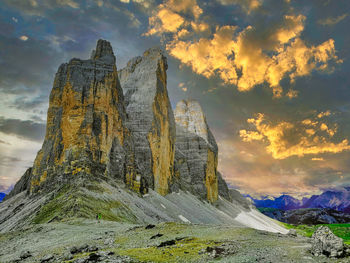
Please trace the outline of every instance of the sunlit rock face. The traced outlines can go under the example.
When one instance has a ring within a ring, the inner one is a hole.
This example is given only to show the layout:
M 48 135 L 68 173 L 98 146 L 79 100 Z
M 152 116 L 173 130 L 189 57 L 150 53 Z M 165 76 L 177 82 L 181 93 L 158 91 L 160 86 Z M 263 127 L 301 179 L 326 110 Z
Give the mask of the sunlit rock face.
M 104 176 L 123 179 L 134 174 L 133 154 L 131 137 L 125 125 L 126 117 L 123 94 L 118 78 L 117 69 L 115 63 L 116 59 L 109 41 L 99 40 L 96 49 L 89 60 L 83 60 L 74 58 L 67 63 L 60 66 L 56 75 L 51 93 L 47 119 L 47 125 L 46 136 L 42 148 L 38 153 L 33 166 L 30 184 L 30 192 L 36 192 L 46 186 L 58 183 L 79 175 Z
M 175 149 L 176 155 L 176 174 L 178 181 L 179 187 L 211 202 L 215 202 L 218 198 L 219 185 L 217 168 L 218 158 L 218 148 L 215 140 L 207 124 L 206 119 L 201 107 L 197 101 L 191 100 L 186 101 L 182 100 L 177 104 L 175 112 L 176 130 L 176 145 Z M 226 183 L 220 178 L 220 182 L 221 188 L 225 191 Z M 227 199 L 229 199 L 229 194 L 227 189 Z
M 29 193 L 36 193 L 45 190 L 51 190 L 72 180 L 91 179 L 119 179 L 136 192 L 144 194 L 151 188 L 163 196 L 181 188 L 211 202 L 215 202 L 219 195 L 231 201 L 231 197 L 226 183 L 217 171 L 218 155 L 218 147 L 205 119 L 201 106 L 195 101 L 182 101 L 178 103 L 174 117 L 167 91 L 167 60 L 159 48 L 150 48 L 142 56 L 131 59 L 126 67 L 118 72 L 115 64 L 116 59 L 109 41 L 99 40 L 89 60 L 74 59 L 60 66 L 56 75 L 51 93 L 47 118 L 47 127 L 45 139 L 42 148 L 38 153 L 33 165 L 16 185 L 9 197 L 25 190 Z
M 139 169 L 139 173 L 137 177 L 141 184 L 141 189 L 146 189 L 151 188 L 163 195 L 167 195 L 174 173 L 175 122 L 167 90 L 167 61 L 160 49 L 156 48 L 152 48 L 144 52 L 143 56 L 136 57 L 129 61 L 126 67 L 119 71 L 119 78 L 124 93 L 126 110 L 128 117 L 127 126 L 134 138 L 135 154 L 135 161 Z M 127 180 L 130 182 L 135 179 L 131 178 Z

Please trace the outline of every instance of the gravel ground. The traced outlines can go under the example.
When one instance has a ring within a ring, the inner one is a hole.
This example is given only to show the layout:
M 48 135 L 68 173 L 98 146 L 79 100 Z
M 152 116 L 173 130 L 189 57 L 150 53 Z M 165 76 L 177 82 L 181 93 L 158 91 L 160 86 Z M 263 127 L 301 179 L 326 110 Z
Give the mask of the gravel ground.
M 105 221 L 97 222 L 93 220 L 76 220 L 71 222 L 59 223 L 39 224 L 25 227 L 18 231 L 1 234 L 0 239 L 0 262 L 76 262 L 194 262 L 279 262 L 350 262 L 350 258 L 342 259 L 329 259 L 325 257 L 314 257 L 309 251 L 310 245 L 310 239 L 303 237 L 293 237 L 277 233 L 273 233 L 241 227 L 194 224 L 170 223 L 162 223 L 155 225 L 137 225 Z

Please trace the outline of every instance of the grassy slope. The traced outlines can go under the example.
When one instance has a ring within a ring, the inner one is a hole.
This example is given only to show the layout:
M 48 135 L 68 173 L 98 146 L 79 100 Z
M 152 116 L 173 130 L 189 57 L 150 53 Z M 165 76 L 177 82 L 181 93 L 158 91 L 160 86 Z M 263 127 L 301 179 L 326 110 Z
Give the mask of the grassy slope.
M 52 199 L 41 208 L 34 218 L 33 223 L 46 223 L 52 221 L 63 221 L 72 219 L 77 217 L 91 219 L 95 219 L 96 214 L 100 213 L 103 219 L 112 221 L 136 223 L 137 219 L 128 208 L 117 200 L 109 200 L 109 201 L 96 198 L 94 195 L 90 195 L 78 188 L 73 189 L 73 186 L 66 185 L 52 197 Z M 105 189 L 101 189 L 101 186 L 97 184 L 87 185 L 87 189 L 97 193 L 99 192 L 108 191 Z
M 272 212 L 280 210 L 275 208 L 270 208 L 261 207 L 257 208 L 259 211 L 263 213 L 264 212 Z
M 343 239 L 345 243 L 350 245 L 350 224 L 321 224 L 328 226 L 335 235 L 342 238 Z M 307 237 L 311 237 L 314 232 L 320 225 L 300 225 L 296 226 L 280 222 L 282 225 L 289 229 L 293 228 L 294 229 L 300 234 Z
M 336 236 L 341 237 L 344 241 L 345 243 L 350 245 L 350 224 L 321 224 L 328 226 Z M 296 229 L 296 230 L 299 234 L 307 237 L 311 237 L 314 232 L 320 225 L 292 225 L 278 221 L 280 224 L 288 229 Z M 279 209 L 271 208 L 259 208 L 257 209 L 261 212 L 272 212 L 277 210 Z

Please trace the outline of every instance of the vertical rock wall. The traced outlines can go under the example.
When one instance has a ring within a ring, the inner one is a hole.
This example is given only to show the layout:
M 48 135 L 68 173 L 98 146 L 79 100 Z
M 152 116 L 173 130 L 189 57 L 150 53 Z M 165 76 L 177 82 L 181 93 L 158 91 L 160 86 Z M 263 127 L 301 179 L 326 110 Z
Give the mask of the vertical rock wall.
M 110 43 L 100 39 L 89 60 L 74 59 L 60 66 L 55 77 L 48 110 L 46 135 L 42 148 L 38 153 L 33 165 L 16 185 L 11 196 L 25 190 L 32 193 L 61 184 L 79 177 L 104 177 L 122 179 L 135 192 L 146 193 L 150 187 L 164 196 L 179 187 L 211 202 L 216 202 L 219 194 L 229 200 L 231 197 L 226 183 L 217 171 L 218 155 L 217 145 L 207 123 L 200 105 L 195 101 L 180 101 L 177 106 L 174 117 L 167 91 L 167 61 L 160 49 L 152 48 L 148 50 L 142 56 L 131 59 L 126 67 L 118 72 L 115 64 L 116 60 Z
M 202 109 L 198 102 L 192 100 L 186 101 L 182 100 L 177 104 L 175 112 L 176 130 L 176 172 L 178 179 L 178 183 L 180 188 L 187 190 L 198 196 L 211 202 L 215 202 L 218 198 L 218 177 L 217 173 L 218 151 L 217 145 L 213 136 L 208 126 Z
M 96 176 L 110 176 L 123 179 L 126 173 L 133 173 L 133 161 L 132 144 L 129 132 L 125 126 L 126 115 L 124 107 L 124 100 L 117 73 L 113 51 L 109 41 L 99 40 L 90 60 L 72 59 L 69 63 L 61 65 L 56 74 L 48 108 L 46 136 L 43 145 L 34 162 L 30 187 L 31 191 L 36 191 L 41 188 L 42 184 L 54 184 L 61 180 L 81 174 Z
M 138 177 L 141 182 L 141 188 L 145 190 L 151 188 L 165 196 L 169 191 L 169 186 L 172 180 L 174 169 L 175 124 L 172 110 L 167 91 L 167 78 L 166 74 L 167 66 L 167 62 L 161 50 L 157 48 L 153 48 L 144 52 L 143 56 L 134 58 L 128 62 L 127 67 L 119 71 L 119 77 L 124 94 L 125 100 L 126 110 L 128 117 L 127 126 L 135 139 L 135 159 L 136 163 L 139 168 L 139 173 Z

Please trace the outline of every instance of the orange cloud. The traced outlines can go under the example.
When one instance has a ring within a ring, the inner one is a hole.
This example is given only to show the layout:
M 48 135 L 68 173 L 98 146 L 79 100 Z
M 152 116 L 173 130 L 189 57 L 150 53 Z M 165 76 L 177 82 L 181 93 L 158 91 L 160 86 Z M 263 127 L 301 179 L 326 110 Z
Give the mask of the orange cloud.
M 244 142 L 250 142 L 254 140 L 262 140 L 264 137 L 261 133 L 252 131 L 240 130 L 240 136 Z
M 325 112 L 320 112 L 317 116 L 318 118 L 322 118 L 326 116 L 330 116 L 331 114 L 331 113 L 329 110 Z
M 157 14 L 149 19 L 149 24 L 152 28 L 145 34 L 147 35 L 160 34 L 160 33 L 169 32 L 177 32 L 178 28 L 185 22 L 184 18 L 170 10 L 164 7 L 158 10 Z
M 332 142 L 331 139 L 337 131 L 337 126 L 330 128 L 324 123 L 318 123 L 308 119 L 302 121 L 294 124 L 294 123 L 284 121 L 274 124 L 266 120 L 266 118 L 263 114 L 259 113 L 256 118 L 247 119 L 247 122 L 255 126 L 256 131 L 240 130 L 240 138 L 245 142 L 260 141 L 264 142 L 266 146 L 265 147 L 267 153 L 271 154 L 274 159 L 285 159 L 292 156 L 296 156 L 301 157 L 309 154 L 332 153 L 338 153 L 350 149 L 349 141 L 345 139 L 340 142 Z M 310 125 L 315 128 L 309 128 Z
M 190 14 L 196 19 L 201 15 L 203 11 L 197 4 L 196 0 L 167 0 L 164 4 L 160 4 L 157 9 L 149 19 L 149 29 L 147 33 L 145 33 L 146 36 L 155 35 L 160 35 L 163 33 L 177 33 L 184 24 L 192 24 L 184 19 L 183 14 Z M 202 30 L 206 27 L 205 23 L 195 24 L 194 22 L 192 26 L 196 26 L 196 29 Z M 186 32 L 183 32 L 179 35 L 182 35 Z
M 290 89 L 286 94 L 286 96 L 290 99 L 296 98 L 298 95 L 298 91 Z
M 234 66 L 234 62 L 226 58 L 232 53 L 232 48 L 233 41 L 231 40 L 231 36 L 236 29 L 236 26 L 225 26 L 217 29 L 212 40 L 203 38 L 195 43 L 185 42 L 187 41 L 176 40 L 166 45 L 167 49 L 171 55 L 181 60 L 185 64 L 192 66 L 193 71 L 208 78 L 213 76 L 217 70 L 221 78 L 228 82 L 237 78 L 236 72 L 233 70 Z
M 285 15 L 280 23 L 274 25 L 265 32 L 260 32 L 252 26 L 248 26 L 242 30 L 235 26 L 230 25 L 218 26 L 213 30 L 201 15 L 203 11 L 194 0 L 184 0 L 178 1 L 171 0 L 159 5 L 153 16 L 149 18 L 149 30 L 145 35 L 160 35 L 164 33 L 170 34 L 170 39 L 166 44 L 166 48 L 170 55 L 176 58 L 189 67 L 196 73 L 208 78 L 215 76 L 220 77 L 224 83 L 237 86 L 239 91 L 248 91 L 259 85 L 268 84 L 272 90 L 274 97 L 279 98 L 284 95 L 291 99 L 297 97 L 298 92 L 291 89 L 285 93 L 280 85 L 281 79 L 288 78 L 292 83 L 299 77 L 310 75 L 314 71 L 332 72 L 334 68 L 334 63 L 342 63 L 342 60 L 337 57 L 333 38 L 318 45 L 307 45 L 300 37 L 304 29 L 305 16 L 292 14 Z M 249 6 L 248 10 L 256 8 L 260 5 L 262 1 L 218 0 L 225 4 L 242 4 L 243 2 Z
M 227 5 L 236 4 L 240 5 L 245 12 L 249 14 L 254 10 L 258 8 L 262 5 L 263 0 L 216 0 L 219 2 L 224 5 Z
M 308 192 L 314 192 L 317 188 L 307 183 L 307 180 L 310 175 L 306 170 L 298 168 L 295 164 L 287 165 L 288 161 L 280 160 L 276 161 L 266 152 L 262 145 L 255 145 L 239 142 L 232 138 L 218 138 L 219 156 L 218 169 L 223 175 L 227 181 L 241 190 L 250 194 L 254 193 L 258 195 L 262 194 L 279 195 L 287 192 L 296 195 Z
M 324 161 L 324 159 L 319 157 L 315 157 L 310 160 L 314 161 Z

